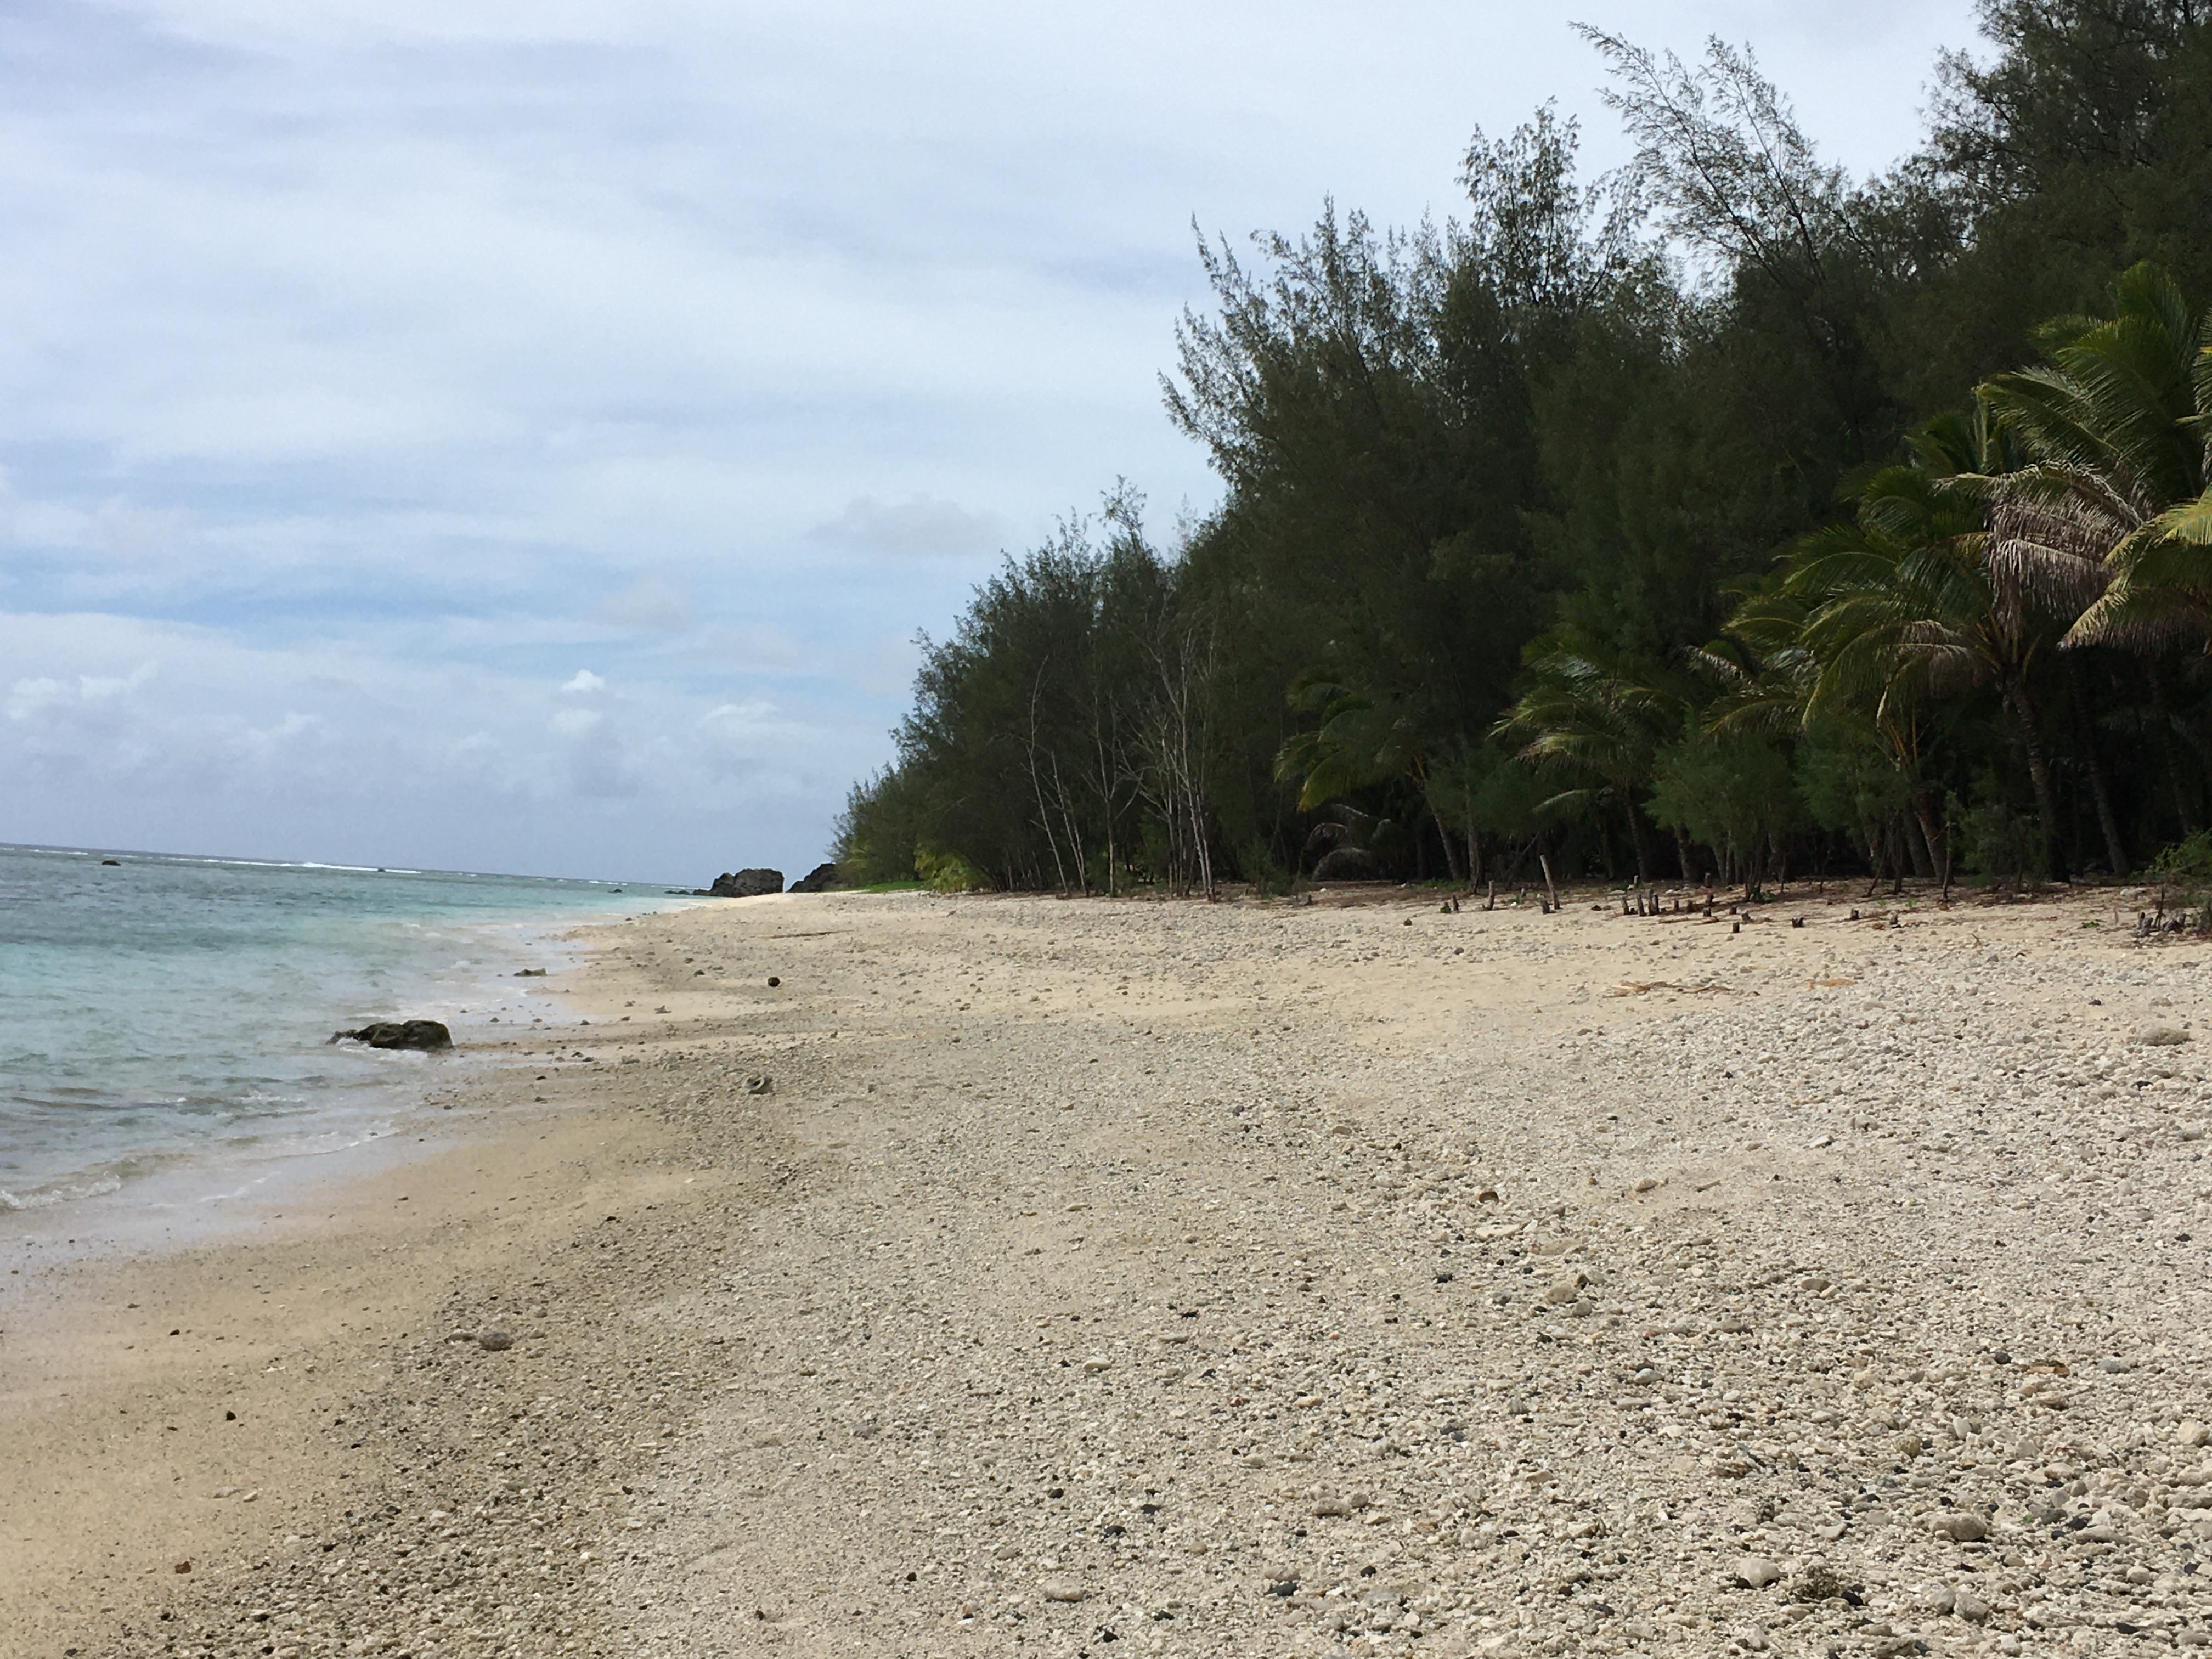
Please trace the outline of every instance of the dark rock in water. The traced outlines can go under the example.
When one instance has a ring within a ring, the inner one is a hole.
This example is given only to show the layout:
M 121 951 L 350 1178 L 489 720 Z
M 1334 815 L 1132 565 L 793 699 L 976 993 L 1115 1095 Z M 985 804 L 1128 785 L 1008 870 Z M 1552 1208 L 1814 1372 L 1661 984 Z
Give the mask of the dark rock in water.
M 374 1048 L 430 1050 L 441 1049 L 453 1046 L 449 1029 L 441 1022 L 424 1018 L 374 1023 L 356 1030 L 335 1032 L 330 1041 L 353 1040 Z
M 120 860 L 113 859 L 103 859 L 100 862 L 104 866 L 120 867 Z
M 549 970 L 540 968 L 519 970 L 513 976 L 520 977 L 543 977 L 547 975 Z
M 785 890 L 782 872 L 772 869 L 757 868 L 719 875 L 710 887 L 710 896 L 741 897 L 779 894 Z
M 827 891 L 843 884 L 839 866 L 833 862 L 826 862 L 817 866 L 805 876 L 792 883 L 788 890 L 793 893 L 813 893 Z

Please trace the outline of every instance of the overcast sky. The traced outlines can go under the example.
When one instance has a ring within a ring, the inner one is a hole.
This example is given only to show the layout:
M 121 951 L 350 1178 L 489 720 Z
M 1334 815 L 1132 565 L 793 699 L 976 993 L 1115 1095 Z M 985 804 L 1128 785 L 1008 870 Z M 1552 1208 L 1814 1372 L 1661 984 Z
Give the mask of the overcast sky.
M 1708 33 L 1752 45 L 1831 155 L 1863 173 L 1914 143 L 1936 50 L 1972 43 L 1967 3 L 1305 3 L 903 4 L 718 0 L 9 0 L 0 30 L 0 840 L 679 881 L 763 862 L 795 875 L 821 858 L 850 781 L 886 760 L 922 628 L 941 634 L 991 564 L 1126 475 L 1148 494 L 1156 530 L 1213 501 L 1212 477 L 1162 416 L 1157 386 L 1181 307 L 1203 302 L 1189 226 L 1231 234 L 1310 224 L 1328 195 L 1390 223 L 1456 211 L 1455 170 L 1474 127 L 1501 137 L 1547 95 L 1582 118 L 1593 167 L 1624 159 L 1576 18 L 1692 55 Z

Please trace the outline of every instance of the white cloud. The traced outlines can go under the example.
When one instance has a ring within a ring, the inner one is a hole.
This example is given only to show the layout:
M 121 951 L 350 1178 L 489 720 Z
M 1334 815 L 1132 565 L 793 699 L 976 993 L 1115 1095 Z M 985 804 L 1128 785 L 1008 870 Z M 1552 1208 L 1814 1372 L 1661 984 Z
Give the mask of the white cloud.
M 11 719 L 23 721 L 43 711 L 59 708 L 85 709 L 122 697 L 143 687 L 158 674 L 159 663 L 147 660 L 123 675 L 78 674 L 72 681 L 50 677 L 20 679 L 11 687 L 6 711 Z
M 580 668 L 572 678 L 561 687 L 562 693 L 587 694 L 605 690 L 607 683 L 605 678 L 588 669 Z
M 0 723 L 0 773 L 15 785 L 0 801 L 0 838 L 88 845 L 131 845 L 392 862 L 640 876 L 692 882 L 734 835 L 764 859 L 818 860 L 829 821 L 810 804 L 835 799 L 872 757 L 850 721 L 761 694 L 726 701 L 653 685 L 601 690 L 586 703 L 547 690 L 547 678 L 392 656 L 371 641 L 319 638 L 284 647 L 243 647 L 212 629 L 115 617 L 0 613 L 0 659 L 28 669 L 9 684 Z

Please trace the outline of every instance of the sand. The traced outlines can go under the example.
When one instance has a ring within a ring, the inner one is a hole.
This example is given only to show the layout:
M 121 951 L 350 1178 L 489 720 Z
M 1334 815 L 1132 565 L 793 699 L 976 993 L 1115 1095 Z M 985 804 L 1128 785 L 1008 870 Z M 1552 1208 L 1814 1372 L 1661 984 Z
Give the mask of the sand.
M 2121 1651 L 2202 1643 L 2212 1618 L 2212 1166 L 2206 1163 L 2201 944 L 2132 940 L 2127 895 L 1938 908 L 1831 887 L 1730 916 L 1626 917 L 1587 896 L 1555 917 L 1382 894 L 1350 907 L 830 895 L 732 902 L 598 930 L 591 963 L 542 988 L 570 1024 L 461 1035 L 508 1066 L 459 1091 L 416 1158 L 274 1200 L 220 1240 L 19 1272 L 0 1318 L 0 1652 L 31 1655 L 799 1655 Z

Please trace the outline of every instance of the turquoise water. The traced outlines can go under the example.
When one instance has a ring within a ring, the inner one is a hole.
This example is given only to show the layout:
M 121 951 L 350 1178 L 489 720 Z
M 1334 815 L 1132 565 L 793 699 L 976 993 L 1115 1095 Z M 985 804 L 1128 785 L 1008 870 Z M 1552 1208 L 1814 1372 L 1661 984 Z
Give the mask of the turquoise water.
M 559 961 L 552 937 L 567 924 L 642 912 L 672 902 L 653 886 L 0 846 L 0 1212 L 37 1208 L 118 1188 L 135 1178 L 197 1158 L 210 1167 L 355 1143 L 420 1097 L 425 1083 L 466 1064 L 462 1057 L 387 1054 L 326 1042 L 332 1031 L 379 1018 L 420 1015 L 447 1020 L 461 1041 L 470 1023 L 544 1014 L 516 970 Z

